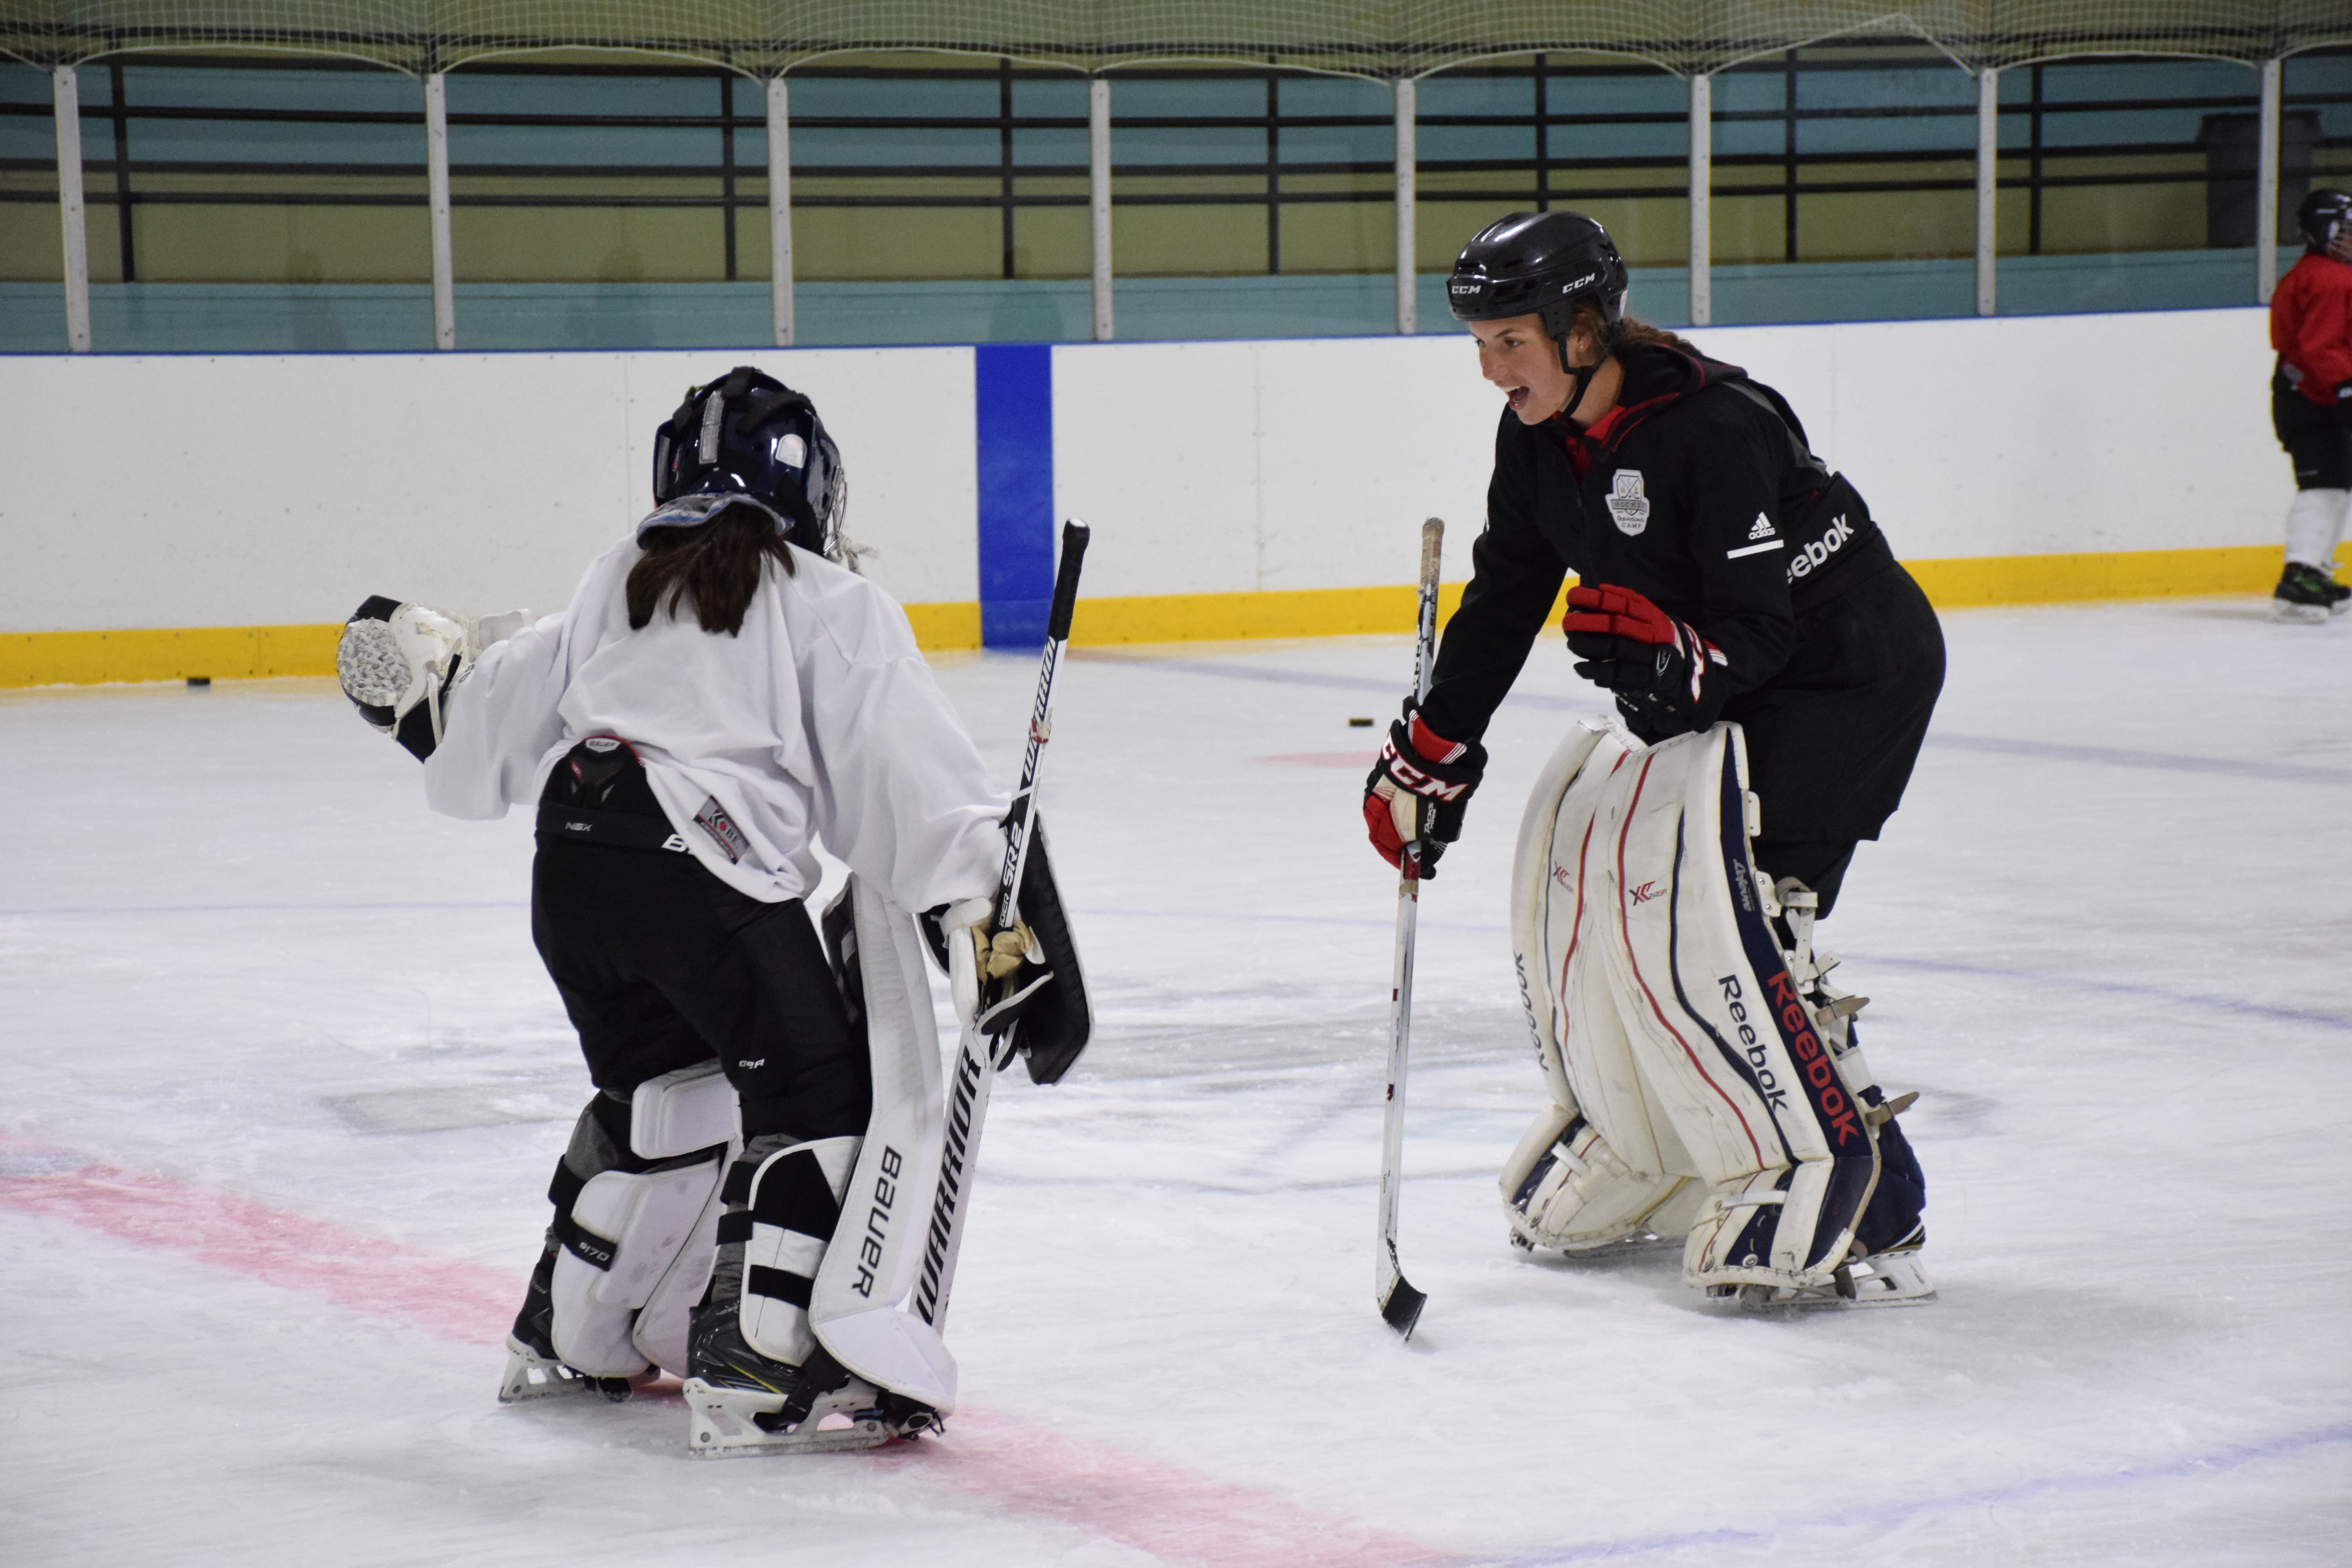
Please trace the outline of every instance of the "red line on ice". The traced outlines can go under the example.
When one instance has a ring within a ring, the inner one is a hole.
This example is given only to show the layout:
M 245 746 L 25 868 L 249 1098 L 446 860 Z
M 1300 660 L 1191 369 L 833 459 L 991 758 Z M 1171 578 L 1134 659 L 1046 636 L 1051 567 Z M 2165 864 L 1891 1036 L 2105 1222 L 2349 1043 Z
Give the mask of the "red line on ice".
M 0 1135 L 0 1155 L 13 1156 L 17 1173 L 0 1172 L 0 1206 L 80 1226 L 119 1240 L 171 1252 L 224 1270 L 474 1345 L 502 1346 L 522 1277 L 433 1255 L 333 1223 L 151 1173 L 129 1171 Z M 1085 1531 L 1173 1563 L 1202 1568 L 1385 1568 L 1460 1561 L 1454 1552 L 1306 1510 L 1284 1495 L 1063 1436 L 1050 1428 L 966 1409 L 952 1418 L 947 1438 L 885 1450 L 875 1456 L 1034 1518 Z

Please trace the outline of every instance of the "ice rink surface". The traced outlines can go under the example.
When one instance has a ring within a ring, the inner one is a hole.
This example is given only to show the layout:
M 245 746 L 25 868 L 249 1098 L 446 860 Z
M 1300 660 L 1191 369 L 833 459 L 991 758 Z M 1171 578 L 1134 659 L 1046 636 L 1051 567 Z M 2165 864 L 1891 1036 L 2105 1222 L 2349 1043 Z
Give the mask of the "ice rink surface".
M 586 1079 L 528 934 L 529 816 L 481 826 L 426 815 L 415 763 L 360 724 L 325 680 L 0 693 L 0 1559 L 12 1563 L 1059 1564 L 1277 1568 L 1430 1563 L 2345 1563 L 2352 1553 L 2352 625 L 2273 626 L 2256 600 L 1950 614 L 1951 680 L 1904 810 L 1860 857 L 1823 942 L 1843 952 L 1882 1081 L 1924 1094 L 1906 1121 L 1928 1173 L 1932 1306 L 1785 1321 L 1711 1314 L 1663 1253 L 1577 1266 L 1509 1248 L 1493 1177 L 1541 1095 L 1510 979 L 1503 878 L 1524 793 L 1563 725 L 1600 706 L 1549 641 L 1494 727 L 1492 773 L 1424 901 L 1402 1253 L 1430 1307 L 1408 1347 L 1372 1311 L 1372 1239 L 1394 880 L 1363 844 L 1357 803 L 1367 759 L 1410 674 L 1403 638 L 1079 653 L 1065 669 L 1045 798 L 1099 1011 L 1095 1045 L 1063 1087 L 1000 1086 L 952 1325 L 966 1402 L 946 1436 L 877 1454 L 693 1461 L 677 1394 L 498 1406 L 499 1348 L 548 1214 L 543 1194 Z M 1029 658 L 943 656 L 941 677 L 1009 784 L 1034 668 Z

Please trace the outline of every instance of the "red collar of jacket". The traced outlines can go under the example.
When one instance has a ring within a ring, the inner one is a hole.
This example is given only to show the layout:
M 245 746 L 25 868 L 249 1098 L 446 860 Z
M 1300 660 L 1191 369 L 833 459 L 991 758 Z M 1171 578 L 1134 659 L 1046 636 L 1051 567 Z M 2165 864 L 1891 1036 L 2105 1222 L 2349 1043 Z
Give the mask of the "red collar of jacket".
M 1713 384 L 1745 377 L 1745 370 L 1667 343 L 1634 342 L 1615 351 L 1624 374 L 1617 402 L 1589 427 L 1580 428 L 1563 416 L 1555 415 L 1547 424 L 1558 434 L 1566 455 L 1580 481 L 1594 466 L 1612 455 L 1634 428 L 1656 414 Z

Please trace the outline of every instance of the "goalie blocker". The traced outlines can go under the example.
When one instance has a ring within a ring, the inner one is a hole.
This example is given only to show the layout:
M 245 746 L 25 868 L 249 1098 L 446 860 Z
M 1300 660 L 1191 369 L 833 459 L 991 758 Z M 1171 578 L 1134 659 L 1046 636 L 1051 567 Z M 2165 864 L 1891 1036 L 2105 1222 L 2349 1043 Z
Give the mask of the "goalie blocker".
M 1791 881 L 1777 889 L 1755 868 L 1748 843 L 1760 827 L 1759 802 L 1747 790 L 1743 733 L 1730 722 L 1645 747 L 1616 724 L 1587 723 L 1562 743 L 1538 783 L 1523 822 L 1513 883 L 1513 933 L 1522 995 L 1552 1100 L 1515 1150 L 1499 1183 L 1516 1241 L 1583 1253 L 1639 1234 L 1685 1231 L 1685 1279 L 1711 1295 L 1753 1305 L 1918 1299 L 1931 1293 L 1916 1261 L 1923 1184 L 1892 1114 L 1864 1064 L 1850 1021 L 1862 1001 L 1834 993 L 1810 951 L 1810 920 L 1801 917 L 1811 896 Z M 1787 920 L 1794 938 L 1785 952 L 1774 921 Z

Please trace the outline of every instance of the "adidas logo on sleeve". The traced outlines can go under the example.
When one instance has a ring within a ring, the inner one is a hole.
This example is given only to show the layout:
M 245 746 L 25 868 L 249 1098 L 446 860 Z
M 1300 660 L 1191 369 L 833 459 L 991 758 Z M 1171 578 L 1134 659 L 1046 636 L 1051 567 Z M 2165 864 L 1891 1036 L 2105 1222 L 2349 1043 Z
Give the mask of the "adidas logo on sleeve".
M 1727 559 L 1738 559 L 1783 548 L 1783 542 L 1776 535 L 1776 531 L 1766 514 L 1759 510 L 1746 537 L 1752 542 L 1727 552 Z

